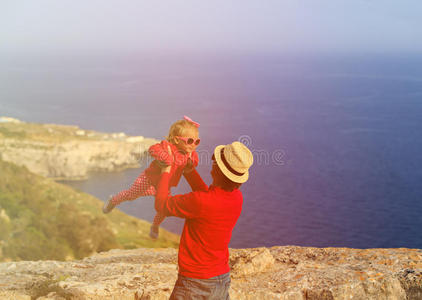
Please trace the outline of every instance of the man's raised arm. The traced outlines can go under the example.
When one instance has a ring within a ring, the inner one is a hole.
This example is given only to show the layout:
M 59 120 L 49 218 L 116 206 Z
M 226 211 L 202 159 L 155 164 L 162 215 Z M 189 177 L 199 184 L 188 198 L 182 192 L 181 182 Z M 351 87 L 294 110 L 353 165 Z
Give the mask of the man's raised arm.
M 194 167 L 190 170 L 185 170 L 183 173 L 184 176 L 192 189 L 192 191 L 208 191 L 208 187 L 202 179 L 199 174 Z

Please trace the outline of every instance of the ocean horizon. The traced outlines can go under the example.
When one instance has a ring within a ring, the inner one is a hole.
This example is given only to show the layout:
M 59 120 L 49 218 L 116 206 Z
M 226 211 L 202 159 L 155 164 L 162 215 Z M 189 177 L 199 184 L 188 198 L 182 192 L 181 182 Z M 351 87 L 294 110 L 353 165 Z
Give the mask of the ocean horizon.
M 422 148 L 422 55 L 370 55 L 307 57 L 256 56 L 197 58 L 150 58 L 136 57 L 122 59 L 57 57 L 53 59 L 28 57 L 24 59 L 0 57 L 0 116 L 13 117 L 28 122 L 67 124 L 104 132 L 117 132 L 163 139 L 172 123 L 186 115 L 201 124 L 199 131 L 201 143 L 197 150 L 204 156 L 198 169 L 206 184 L 211 182 L 209 157 L 215 146 L 240 140 L 254 152 L 255 163 L 250 172 L 250 180 L 241 187 L 244 198 L 242 213 L 234 230 L 230 247 L 237 248 L 283 245 L 324 247 L 379 248 L 422 248 L 422 156 L 419 152 Z M 139 168 L 113 173 L 95 173 L 88 180 L 64 182 L 105 201 L 110 195 L 128 187 L 146 166 L 144 160 Z M 120 205 L 123 212 L 152 222 L 154 214 L 153 197 L 146 197 Z M 162 227 L 180 235 L 183 220 L 172 217 L 166 219 Z M 173 194 L 190 192 L 183 178 L 180 185 L 172 190 Z

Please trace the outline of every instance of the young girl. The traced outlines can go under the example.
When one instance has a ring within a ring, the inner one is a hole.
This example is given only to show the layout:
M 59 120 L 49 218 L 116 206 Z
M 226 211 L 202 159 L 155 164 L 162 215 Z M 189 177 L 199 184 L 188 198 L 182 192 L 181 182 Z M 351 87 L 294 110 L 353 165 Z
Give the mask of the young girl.
M 198 156 L 195 150 L 200 142 L 198 130 L 199 124 L 193 121 L 188 117 L 184 115 L 184 119 L 176 122 L 170 127 L 169 134 L 167 138 L 161 142 L 150 147 L 149 152 L 154 159 L 147 169 L 143 171 L 128 190 L 124 190 L 110 198 L 103 206 L 103 212 L 108 213 L 117 205 L 125 201 L 131 201 L 143 196 L 155 196 L 157 187 L 160 178 L 162 165 L 172 166 L 171 171 L 169 189 L 177 185 L 180 179 L 184 168 L 188 164 L 198 165 Z M 150 231 L 150 237 L 154 239 L 158 238 L 159 232 L 159 226 L 166 216 L 157 213 L 154 218 Z

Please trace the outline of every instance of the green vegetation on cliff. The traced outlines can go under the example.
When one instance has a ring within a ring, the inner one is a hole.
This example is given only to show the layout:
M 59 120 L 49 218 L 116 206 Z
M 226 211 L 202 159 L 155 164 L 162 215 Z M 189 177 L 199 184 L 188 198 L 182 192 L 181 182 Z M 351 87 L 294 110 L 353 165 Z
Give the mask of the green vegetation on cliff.
M 16 123 L 12 122 L 0 122 L 0 139 L 4 139 L 6 138 L 18 140 L 60 143 L 68 141 L 92 141 L 108 139 L 113 137 L 117 138 L 118 134 L 103 133 L 90 130 L 81 130 L 78 126 L 51 124 L 45 124 L 21 122 Z
M 101 209 L 103 202 L 92 196 L 75 190 L 65 185 L 57 183 L 52 180 L 32 173 L 25 168 L 0 160 L 0 261 L 14 260 L 66 260 L 75 258 L 79 259 L 94 253 L 116 248 L 128 249 L 142 247 L 178 247 L 178 236 L 160 229 L 160 238 L 155 242 L 148 237 L 150 223 L 146 222 L 127 215 L 116 209 L 108 215 L 103 215 Z

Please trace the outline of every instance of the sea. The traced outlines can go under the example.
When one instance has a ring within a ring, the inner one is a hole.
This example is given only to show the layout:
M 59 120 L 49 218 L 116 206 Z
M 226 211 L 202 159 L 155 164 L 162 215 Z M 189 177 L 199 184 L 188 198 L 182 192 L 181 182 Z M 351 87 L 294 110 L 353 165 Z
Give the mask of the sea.
M 118 132 L 162 139 L 167 135 L 170 125 L 185 115 L 200 123 L 200 163 L 198 170 L 206 183 L 211 183 L 210 158 L 215 146 L 241 140 L 254 153 L 254 164 L 250 171 L 250 180 L 241 187 L 244 199 L 242 213 L 233 231 L 230 248 L 266 247 L 289 245 L 320 247 L 382 248 L 399 247 L 422 249 L 422 54 L 335 54 L 331 55 L 231 54 L 189 56 L 139 53 L 128 55 L 16 55 L 0 56 L 0 116 L 8 116 L 29 122 L 66 124 L 104 132 Z M 93 195 L 105 201 L 109 196 L 129 187 L 150 161 L 143 159 L 138 168 L 112 173 L 92 173 L 88 180 L 62 182 L 79 190 Z M 118 206 L 123 212 L 151 222 L 154 216 L 153 197 L 144 197 Z M 184 219 L 169 216 L 161 226 L 180 235 Z M 172 190 L 172 194 L 189 193 L 189 187 L 182 178 L 180 185 Z

